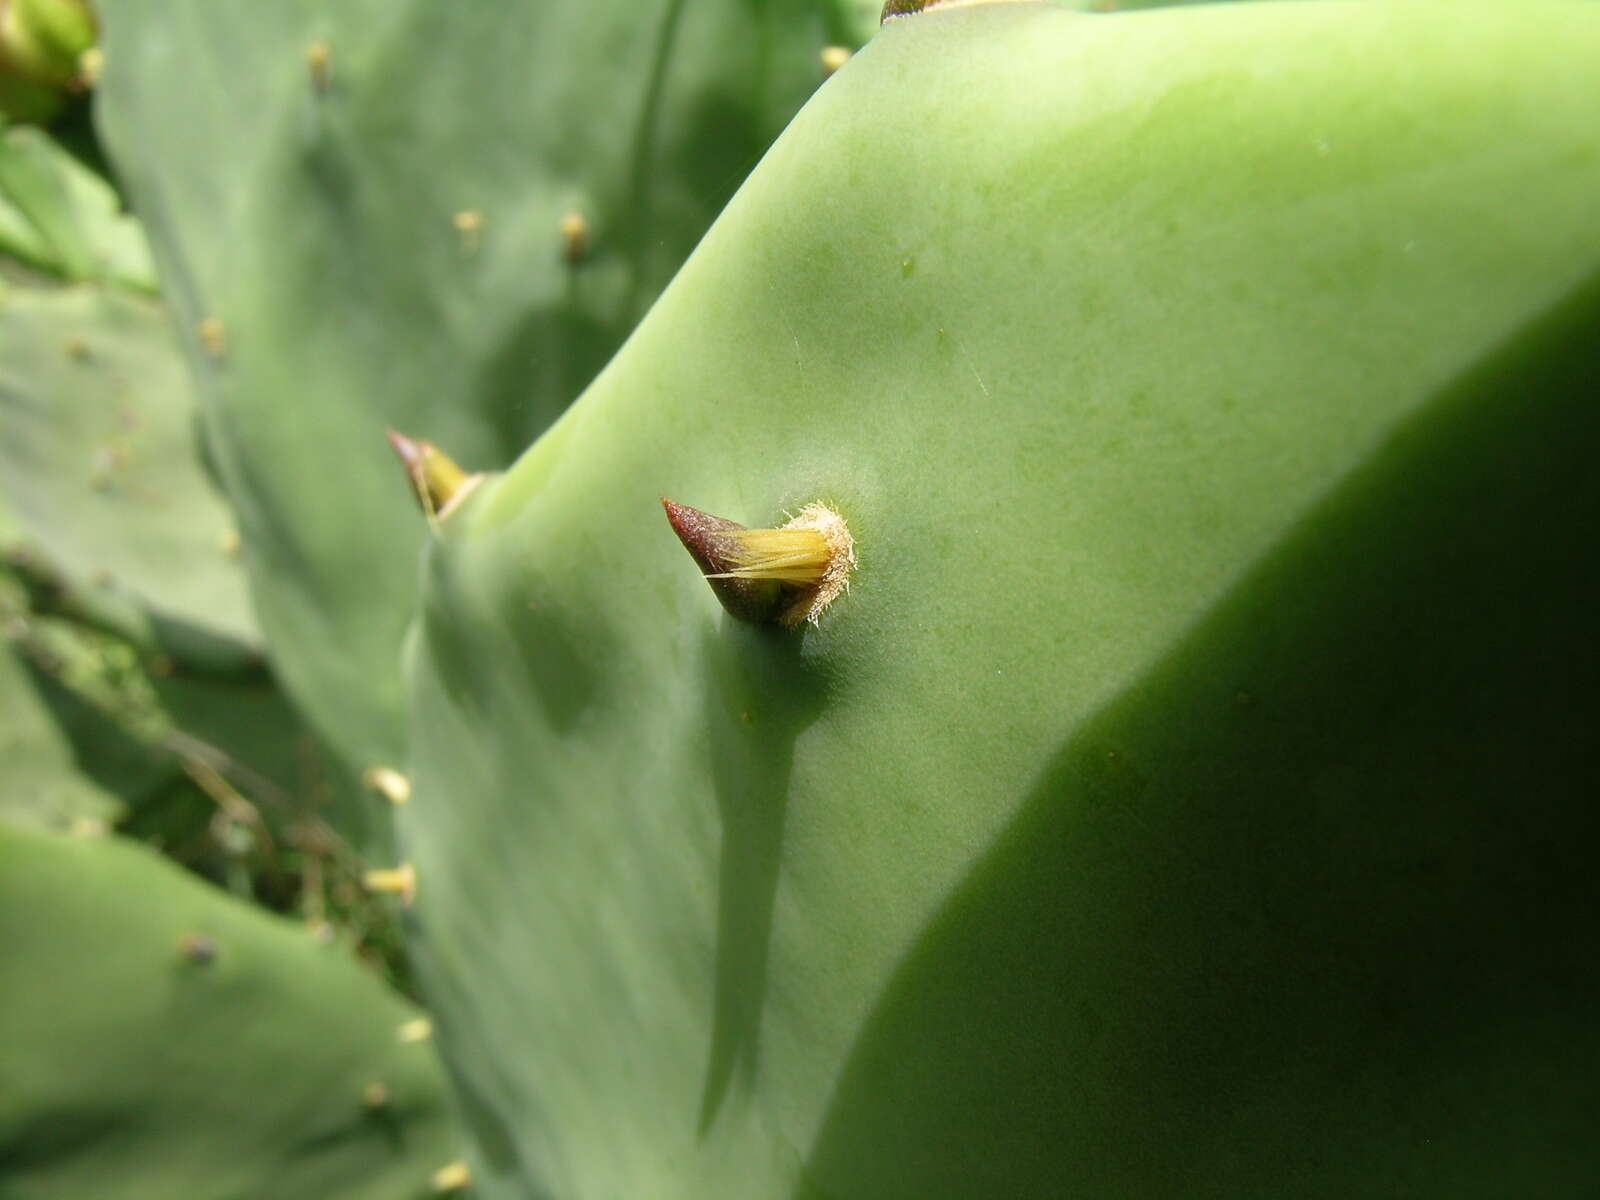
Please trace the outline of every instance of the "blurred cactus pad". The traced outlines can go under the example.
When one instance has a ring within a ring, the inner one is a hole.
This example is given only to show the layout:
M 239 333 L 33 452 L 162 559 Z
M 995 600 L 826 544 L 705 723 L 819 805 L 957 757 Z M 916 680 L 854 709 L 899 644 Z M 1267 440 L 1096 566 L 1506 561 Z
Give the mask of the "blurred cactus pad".
M 199 413 L 205 492 L 161 555 L 231 518 L 253 609 L 219 632 L 266 661 L 343 764 L 383 783 L 398 852 L 365 876 L 392 898 L 462 1129 L 440 1133 L 426 1079 L 388 1151 L 348 1123 L 347 1099 L 400 1003 L 371 980 L 329 980 L 354 1015 L 313 1018 L 352 1058 L 296 1124 L 299 1092 L 273 1090 L 273 1132 L 231 1177 L 191 1146 L 157 1196 L 408 1195 L 416 1146 L 441 1184 L 499 1200 L 925 1200 L 930 1197 L 1581 1197 L 1600 1176 L 1600 969 L 1592 955 L 1600 724 L 1600 473 L 1600 5 L 1584 0 L 1313 0 L 1158 7 L 1003 0 L 892 4 L 885 19 L 843 0 L 443 5 L 422 0 L 102 0 L 98 130 L 150 247 Z M 167 866 L 104 839 L 16 830 L 0 841 L 1 1012 L 29 1045 L 0 1059 L 0 1195 L 103 1194 L 73 1140 L 162 1080 L 166 1024 L 239 964 L 283 963 L 227 999 L 307 1015 L 314 945 L 178 904 L 150 882 L 150 911 L 119 911 L 117 968 L 144 1002 L 119 1043 L 70 999 L 96 906 L 62 881 L 143 877 Z M 84 373 L 59 343 L 92 318 L 113 380 L 134 376 L 157 310 L 103 254 L 71 270 L 16 191 L 0 218 L 26 299 L 11 324 L 30 345 L 17 412 Z M 54 779 L 80 759 L 26 655 L 8 683 L 33 777 Z M 169 600 L 147 564 L 126 566 L 133 642 L 236 606 L 195 599 L 215 560 Z M 114 538 L 70 539 L 45 481 L 7 505 L 25 533 L 63 543 L 63 572 L 134 553 Z M 0 820 L 92 832 L 109 818 L 100 772 Z M 31 1051 L 59 1009 L 120 1055 L 90 1082 Z M 260 1023 L 228 1079 L 279 1053 L 304 1087 L 306 1045 Z M 86 425 L 26 443 L 40 480 L 100 434 Z M 820 551 L 787 523 L 828 518 Z M 175 1067 L 171 1114 L 194 1098 Z M 99 530 L 105 505 L 71 494 Z
M 430 1173 L 453 1153 L 453 1133 L 441 1073 L 426 1046 L 402 1041 L 396 1032 L 417 1014 L 333 947 L 317 945 L 305 931 L 222 896 L 145 849 L 100 838 L 68 838 L 0 829 L 0 1082 L 0 1194 L 34 1200 L 170 1200 L 175 1197 L 327 1196 L 389 1200 L 427 1196 Z

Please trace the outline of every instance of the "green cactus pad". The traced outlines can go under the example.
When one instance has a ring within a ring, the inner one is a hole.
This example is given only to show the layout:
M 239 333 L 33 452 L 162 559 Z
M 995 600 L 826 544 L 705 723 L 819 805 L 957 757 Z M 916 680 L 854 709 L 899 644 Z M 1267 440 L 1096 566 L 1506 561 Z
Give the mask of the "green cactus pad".
M 457 1154 L 440 1073 L 428 1046 L 401 1044 L 395 1030 L 416 1014 L 335 947 L 317 945 L 305 930 L 238 904 L 139 847 L 118 840 L 48 836 L 0 829 L 0 1023 L 6 1031 L 0 1064 L 0 1194 L 33 1200 L 171 1200 L 175 1197 L 331 1197 L 388 1200 L 429 1195 L 429 1175 Z M 389 1093 L 386 1106 L 365 1106 L 362 1092 L 376 1082 Z
M 106 0 L 106 67 L 97 118 L 156 247 L 164 283 L 184 329 L 215 318 L 225 350 L 189 344 L 219 440 L 219 466 L 240 513 L 258 607 L 290 691 L 353 762 L 390 761 L 401 753 L 403 718 L 397 656 L 415 597 L 416 557 L 425 532 L 383 435 L 389 427 L 436 442 L 469 470 L 502 467 L 581 390 L 621 342 L 769 142 L 822 77 L 818 51 L 850 27 L 854 4 L 742 0 L 442 6 L 429 0 L 290 5 L 242 0 Z M 567 214 L 580 214 L 586 233 L 563 234 Z
M 235 521 L 200 463 L 192 395 L 164 313 L 155 302 L 114 289 L 87 286 L 63 289 L 13 289 L 0 306 L 0 494 L 46 560 L 80 591 L 108 590 L 125 596 L 201 659 L 222 663 L 241 661 L 258 638 L 240 565 L 227 549 Z
M 1594 1178 L 1600 984 L 1591 954 L 1599 670 L 1595 636 L 1600 287 L 1600 7 L 1301 3 L 1091 16 L 1037 3 L 956 8 L 889 23 L 783 135 L 611 367 L 507 475 L 483 485 L 447 524 L 431 558 L 413 652 L 415 790 L 401 827 L 419 876 L 414 955 L 482 1152 L 475 1166 L 486 1196 L 782 1197 L 1576 1195 Z M 850 589 L 811 630 L 756 629 L 727 618 L 661 517 L 661 495 L 755 526 L 821 498 L 845 515 L 860 555 Z

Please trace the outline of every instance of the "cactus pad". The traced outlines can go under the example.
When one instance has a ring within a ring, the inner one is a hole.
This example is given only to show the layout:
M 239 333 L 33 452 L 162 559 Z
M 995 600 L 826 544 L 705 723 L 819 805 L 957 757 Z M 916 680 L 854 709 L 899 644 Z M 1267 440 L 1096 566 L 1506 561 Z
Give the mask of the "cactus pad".
M 1600 162 L 1600 10 L 1591 5 L 1299 4 L 1090 16 L 1039 3 L 962 6 L 891 21 L 787 130 L 606 373 L 507 474 L 482 484 L 439 533 L 412 652 L 414 793 L 400 821 L 418 876 L 417 965 L 480 1142 L 475 1172 L 486 1195 L 824 1197 L 1369 1194 L 1374 1187 L 1477 1196 L 1575 1193 L 1592 1178 L 1599 980 L 1592 958 L 1596 663 L 1595 485 Z M 822 498 L 847 519 L 860 557 L 851 588 L 812 628 L 749 626 L 725 616 L 660 518 L 662 494 L 757 528 Z

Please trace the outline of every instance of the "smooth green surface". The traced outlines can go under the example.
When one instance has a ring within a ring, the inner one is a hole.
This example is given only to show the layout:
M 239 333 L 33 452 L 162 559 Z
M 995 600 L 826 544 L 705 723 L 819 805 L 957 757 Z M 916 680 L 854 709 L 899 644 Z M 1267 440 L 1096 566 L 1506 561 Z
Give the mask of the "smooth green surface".
M 574 398 L 621 342 L 764 149 L 822 77 L 818 52 L 852 30 L 855 4 L 800 0 L 460 5 L 421 1 L 107 0 L 103 7 L 107 61 L 97 120 L 156 249 L 164 286 L 185 331 L 211 316 L 223 322 L 227 353 L 218 363 L 192 333 L 187 346 L 216 438 L 221 473 L 238 511 L 259 611 L 290 691 L 345 755 L 358 764 L 396 759 L 404 739 L 398 652 L 414 602 L 417 554 L 426 530 L 383 435 L 388 426 L 436 442 L 470 469 L 503 467 Z M 590 255 L 578 266 L 566 262 L 559 223 L 573 209 L 588 218 Z M 328 52 L 320 85 L 306 55 L 315 44 Z M 455 217 L 479 213 L 482 228 L 464 236 Z
M 0 303 L 0 492 L 30 539 L 72 587 L 123 594 L 200 658 L 236 661 L 258 638 L 242 570 L 223 548 L 234 519 L 201 464 L 192 395 L 165 313 L 153 301 L 115 289 L 81 286 L 69 288 L 13 289 Z
M 1043 5 L 975 6 L 893 22 L 827 85 L 774 148 L 628 345 L 562 422 L 451 521 L 432 557 L 413 653 L 415 796 L 400 820 L 421 880 L 412 944 L 492 1197 L 1572 1195 L 1593 1180 L 1599 986 L 1591 954 L 1596 720 L 1594 398 L 1599 392 L 1600 11 L 1587 4 L 1297 4 L 1090 17 Z M 862 563 L 849 596 L 800 636 L 726 620 L 662 519 L 661 494 L 749 524 L 825 497 L 851 521 Z
M 114 840 L 67 838 L 0 830 L 0 1155 L 0 1194 L 11 1200 L 168 1200 L 172 1198 L 341 1197 L 387 1200 L 428 1195 L 428 1176 L 456 1155 L 440 1072 L 426 1045 L 401 1045 L 394 1029 L 416 1013 L 335 948 L 319 945 L 301 928 L 236 903 L 140 847 Z M 214 961 L 202 965 L 184 959 L 180 942 L 191 933 L 206 936 L 217 949 Z M 362 1090 L 372 1081 L 386 1084 L 393 1102 L 381 1113 L 363 1107 Z

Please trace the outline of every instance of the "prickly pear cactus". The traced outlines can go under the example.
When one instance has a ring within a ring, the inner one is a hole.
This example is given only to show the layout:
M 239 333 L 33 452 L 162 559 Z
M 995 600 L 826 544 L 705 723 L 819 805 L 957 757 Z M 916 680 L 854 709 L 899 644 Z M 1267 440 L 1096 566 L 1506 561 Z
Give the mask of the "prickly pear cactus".
M 27 834 L 0 826 L 0 1024 L 0 1193 L 39 1200 L 93 1196 L 103 1200 L 166 1200 L 178 1196 L 426 1197 L 431 1175 L 456 1156 L 441 1074 L 426 1047 L 404 1039 L 417 1014 L 334 947 L 318 945 L 301 929 L 228 899 L 142 848 L 111 840 Z
M 1590 955 L 1598 662 L 1593 634 L 1599 345 L 1600 9 L 1588 4 L 1302 4 L 1088 16 L 1043 3 L 957 6 L 894 20 L 822 90 L 777 143 L 606 373 L 504 476 L 484 481 L 437 530 L 409 657 L 415 790 L 401 827 L 416 874 L 412 945 L 479 1150 L 484 1195 L 741 1197 L 1571 1195 L 1593 1178 L 1599 980 Z M 822 500 L 849 525 L 858 559 L 849 587 L 813 625 L 750 624 L 726 614 L 663 518 L 661 496 L 757 529 Z
M 848 35 L 860 5 L 809 0 L 441 6 L 428 0 L 263 5 L 252 0 L 105 0 L 106 66 L 97 119 L 155 246 L 215 433 L 220 470 L 238 510 L 257 606 L 289 688 L 352 762 L 393 761 L 404 742 L 398 651 L 413 604 L 420 530 L 382 436 L 388 426 L 447 445 L 470 468 L 503 467 L 600 370 L 775 134 L 823 76 L 818 51 Z

